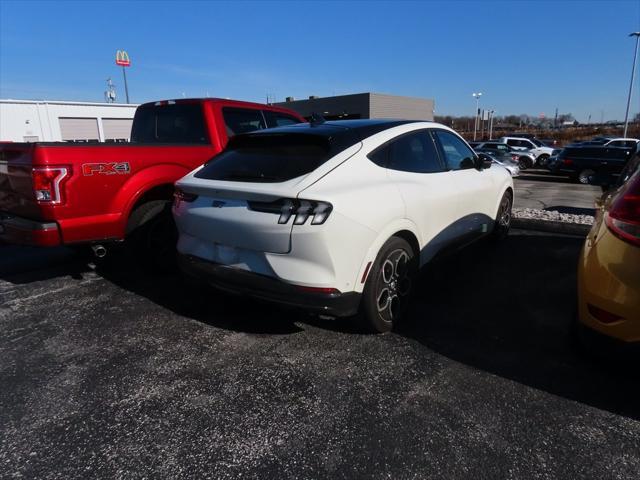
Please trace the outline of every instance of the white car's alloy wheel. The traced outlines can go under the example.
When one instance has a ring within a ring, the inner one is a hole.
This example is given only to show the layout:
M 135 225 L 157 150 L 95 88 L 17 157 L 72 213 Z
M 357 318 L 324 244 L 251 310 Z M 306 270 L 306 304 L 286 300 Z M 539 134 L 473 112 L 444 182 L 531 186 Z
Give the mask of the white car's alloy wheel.
M 417 271 L 417 262 L 412 248 L 404 239 L 397 237 L 392 237 L 382 248 L 367 279 L 363 293 L 361 319 L 365 329 L 374 332 L 385 332 L 391 330 L 403 316 L 406 312 L 414 277 Z
M 376 292 L 379 292 L 377 296 L 377 306 L 379 314 L 387 321 L 392 322 L 397 317 L 401 310 L 401 304 L 409 293 L 411 288 L 411 280 L 408 274 L 409 264 L 409 257 L 406 251 L 401 248 L 390 253 L 385 260 L 378 276 Z
M 508 190 L 502 197 L 496 218 L 493 233 L 493 237 L 498 240 L 500 240 L 506 237 L 510 228 L 512 217 L 512 195 Z

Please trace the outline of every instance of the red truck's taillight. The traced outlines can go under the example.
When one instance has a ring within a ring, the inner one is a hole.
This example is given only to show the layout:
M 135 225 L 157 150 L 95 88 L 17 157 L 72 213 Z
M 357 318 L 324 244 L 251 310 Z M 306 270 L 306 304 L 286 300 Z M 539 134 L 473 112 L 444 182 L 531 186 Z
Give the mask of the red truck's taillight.
M 617 236 L 623 240 L 635 245 L 640 246 L 640 173 L 628 182 L 620 196 L 614 202 L 606 218 L 606 223 L 610 230 Z
M 37 167 L 32 169 L 33 187 L 36 200 L 40 203 L 47 204 L 60 204 L 63 200 L 63 193 L 62 189 L 64 182 L 69 178 L 69 169 L 65 167 Z

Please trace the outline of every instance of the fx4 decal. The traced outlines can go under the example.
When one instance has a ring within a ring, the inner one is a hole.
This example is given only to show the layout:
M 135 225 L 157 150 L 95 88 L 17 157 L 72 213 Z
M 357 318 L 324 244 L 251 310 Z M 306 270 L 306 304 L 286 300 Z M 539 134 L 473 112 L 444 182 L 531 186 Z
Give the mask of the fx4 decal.
M 120 162 L 118 163 L 87 163 L 82 165 L 82 172 L 84 176 L 92 176 L 95 174 L 107 175 L 122 174 L 130 174 L 130 166 L 128 162 Z

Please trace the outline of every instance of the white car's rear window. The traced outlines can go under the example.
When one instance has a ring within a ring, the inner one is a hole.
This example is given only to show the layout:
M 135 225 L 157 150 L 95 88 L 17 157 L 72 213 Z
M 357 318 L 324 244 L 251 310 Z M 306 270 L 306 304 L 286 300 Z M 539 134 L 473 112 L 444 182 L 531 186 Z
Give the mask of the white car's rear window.
M 234 137 L 223 152 L 211 159 L 195 176 L 204 179 L 243 182 L 283 182 L 310 173 L 336 154 L 352 145 L 356 141 L 348 142 L 336 141 L 331 136 L 289 133 L 273 133 L 275 134 L 243 135 Z

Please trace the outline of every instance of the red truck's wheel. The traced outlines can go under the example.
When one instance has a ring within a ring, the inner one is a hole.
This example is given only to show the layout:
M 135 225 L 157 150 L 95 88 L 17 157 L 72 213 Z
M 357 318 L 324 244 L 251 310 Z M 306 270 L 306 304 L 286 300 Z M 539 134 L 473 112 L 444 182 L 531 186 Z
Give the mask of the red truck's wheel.
M 175 263 L 177 236 L 177 230 L 171 214 L 171 202 L 164 200 L 153 200 L 137 206 L 132 213 L 127 225 L 126 242 L 136 259 L 140 260 L 144 266 L 153 270 L 170 270 L 174 268 Z

